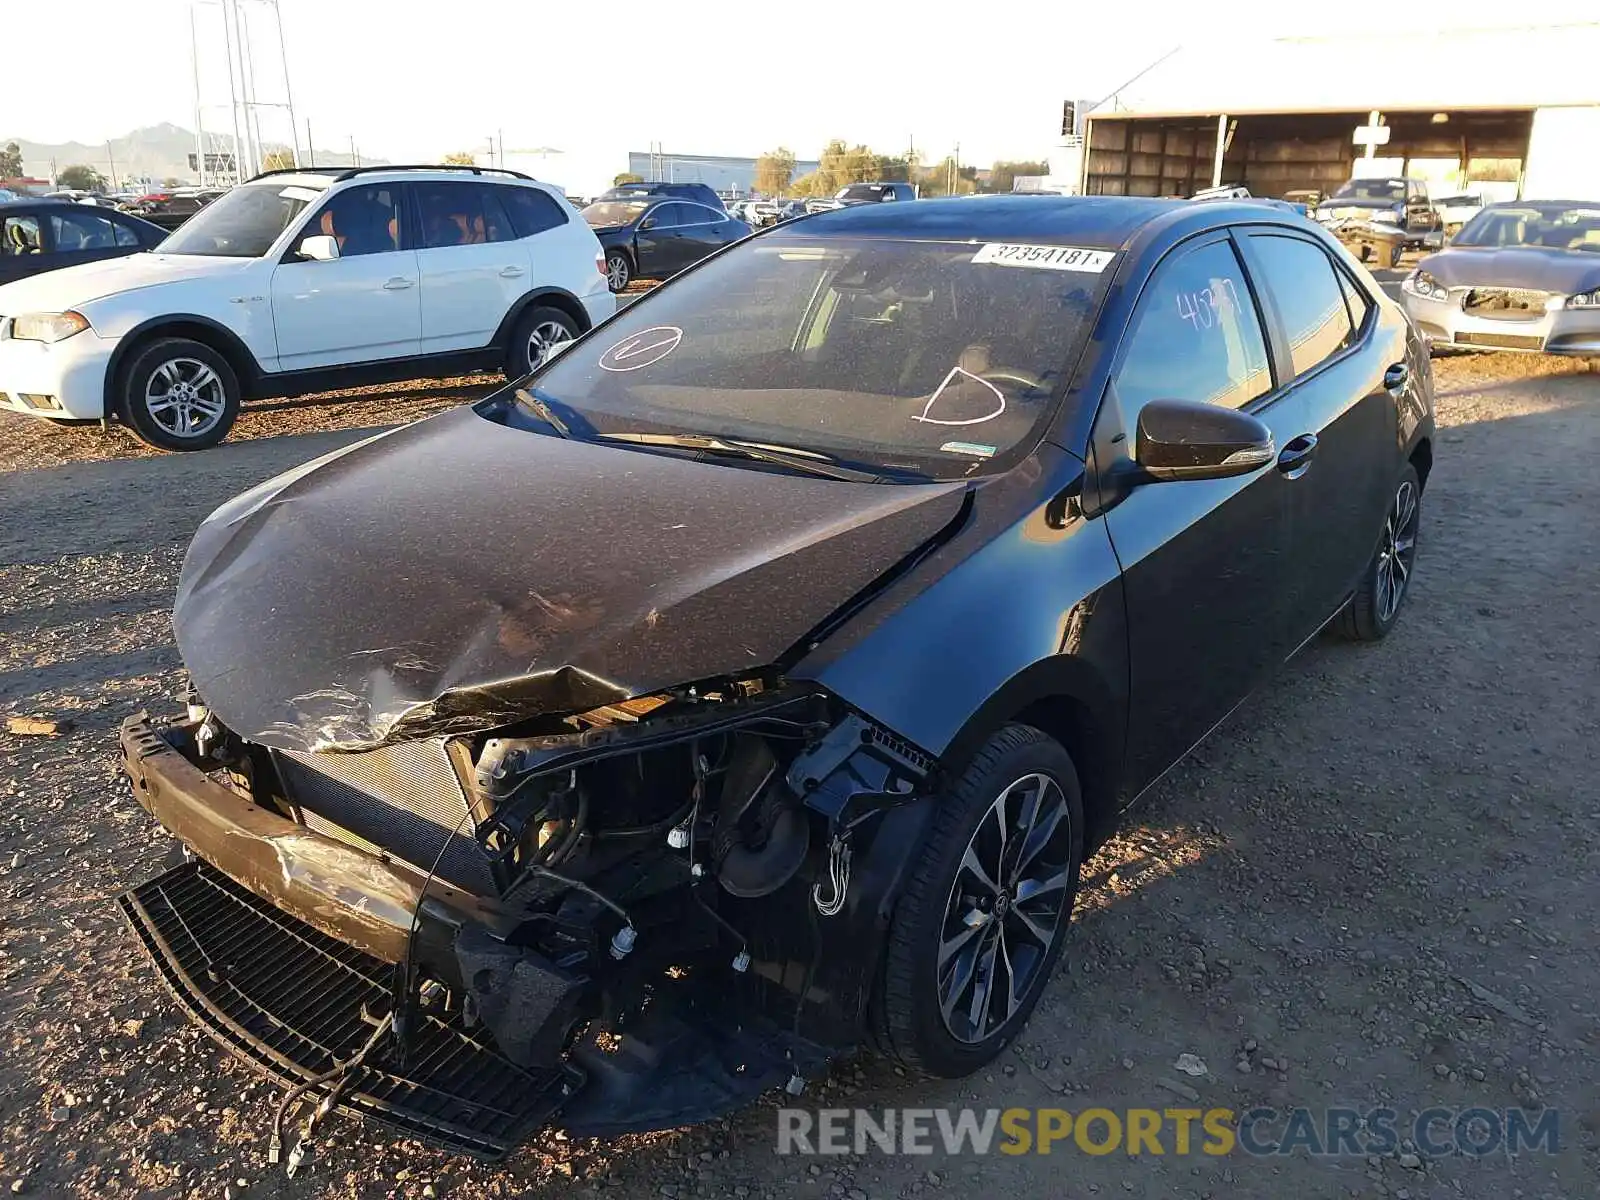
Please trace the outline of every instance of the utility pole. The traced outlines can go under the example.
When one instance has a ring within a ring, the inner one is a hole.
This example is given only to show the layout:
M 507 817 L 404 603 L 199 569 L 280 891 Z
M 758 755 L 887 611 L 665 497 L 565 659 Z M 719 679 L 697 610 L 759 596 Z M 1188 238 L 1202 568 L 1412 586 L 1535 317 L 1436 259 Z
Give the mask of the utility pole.
M 293 163 L 297 168 L 301 165 L 295 116 L 287 64 L 285 38 L 279 0 L 269 0 L 275 17 L 280 48 L 280 63 L 284 79 L 285 99 L 291 133 Z M 309 138 L 309 120 L 307 124 Z
M 309 158 L 309 165 L 315 168 L 315 149 L 312 132 L 312 127 L 311 120 L 306 118 L 307 146 Z
M 504 152 L 503 129 L 497 130 L 498 148 L 498 161 L 497 165 L 504 170 Z
M 355 167 L 360 167 L 360 162 L 355 140 L 352 133 L 350 136 L 350 149 L 351 165 Z
M 232 119 L 233 141 L 234 181 L 241 184 L 244 178 L 243 168 L 242 141 L 240 135 L 238 93 L 235 84 L 235 42 L 229 17 L 230 7 L 229 0 L 221 0 L 230 95 L 230 110 Z
M 111 142 L 107 140 L 106 145 L 110 175 L 110 184 L 113 191 L 118 190 L 115 163 Z
M 203 131 L 200 79 L 198 64 L 198 43 L 195 8 L 191 2 L 190 11 L 191 37 L 191 62 L 193 75 L 196 152 L 197 171 L 200 186 L 204 188 L 206 181 L 206 154 Z

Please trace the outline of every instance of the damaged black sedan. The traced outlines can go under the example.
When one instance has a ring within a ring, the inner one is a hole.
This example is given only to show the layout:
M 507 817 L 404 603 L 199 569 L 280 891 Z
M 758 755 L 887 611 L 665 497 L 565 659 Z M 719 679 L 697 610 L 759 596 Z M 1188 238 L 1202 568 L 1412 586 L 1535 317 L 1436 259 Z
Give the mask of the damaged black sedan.
M 184 563 L 173 623 L 193 687 L 186 716 L 123 727 L 124 764 L 137 798 L 186 848 L 181 863 L 121 901 L 167 984 L 220 1042 L 287 1084 L 273 1138 L 296 1162 L 321 1115 L 340 1107 L 459 1151 L 493 1158 L 547 1125 L 590 1136 L 675 1126 L 720 1115 L 774 1086 L 798 1091 L 834 1057 L 868 1045 L 917 1071 L 953 1078 L 982 1067 L 1019 1033 L 1063 951 L 1080 865 L 1119 814 L 1281 661 L 1329 622 L 1357 640 L 1384 637 L 1408 593 L 1433 434 L 1431 375 L 1419 335 L 1337 242 L 1296 216 L 1251 204 L 1002 198 L 847 208 L 769 231 L 713 256 L 487 399 L 348 447 L 228 501 L 201 526 Z

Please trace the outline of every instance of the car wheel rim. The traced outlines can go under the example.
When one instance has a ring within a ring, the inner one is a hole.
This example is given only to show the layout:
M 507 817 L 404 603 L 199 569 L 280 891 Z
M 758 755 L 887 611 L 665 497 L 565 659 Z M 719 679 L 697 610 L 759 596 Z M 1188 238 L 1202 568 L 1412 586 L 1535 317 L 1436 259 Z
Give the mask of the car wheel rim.
M 1379 619 L 1385 623 L 1391 621 L 1398 611 L 1414 566 L 1419 515 L 1416 488 L 1409 479 L 1399 486 L 1384 528 L 1378 556 L 1376 600 Z
M 573 336 L 570 330 L 558 321 L 544 321 L 535 326 L 529 337 L 528 356 L 530 367 L 538 367 L 548 352 L 557 345 L 572 340 Z
M 618 255 L 608 260 L 608 280 L 610 287 L 614 290 L 622 290 L 628 284 L 628 267 L 626 261 Z
M 961 858 L 944 913 L 936 969 L 938 1000 L 944 1025 L 953 1038 L 968 1045 L 984 1042 L 1015 1016 L 1038 981 L 1045 962 L 1065 922 L 1065 904 L 1070 884 L 1071 817 L 1061 786 L 1048 775 L 1030 773 L 1004 788 L 983 815 Z
M 226 405 L 226 392 L 220 376 L 204 362 L 190 358 L 174 358 L 166 361 L 156 368 L 147 381 L 144 400 L 146 411 L 160 428 L 177 438 L 190 439 L 202 436 L 214 428 L 222 418 Z

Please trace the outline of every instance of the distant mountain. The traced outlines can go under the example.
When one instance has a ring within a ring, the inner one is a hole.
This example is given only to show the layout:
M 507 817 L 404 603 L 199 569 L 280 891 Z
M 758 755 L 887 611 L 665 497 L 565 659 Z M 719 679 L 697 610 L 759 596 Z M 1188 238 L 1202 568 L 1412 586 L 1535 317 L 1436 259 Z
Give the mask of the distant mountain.
M 48 179 L 53 161 L 56 171 L 75 164 L 89 165 L 108 178 L 114 168 L 118 178 L 138 177 L 158 181 L 171 177 L 193 182 L 198 177 L 189 167 L 188 156 L 196 152 L 195 132 L 169 122 L 132 131 L 105 144 L 86 144 L 75 142 L 53 144 L 36 142 L 23 137 L 0 136 L 0 148 L 14 141 L 21 151 L 25 175 Z M 318 166 L 352 165 L 350 154 L 318 149 L 314 159 Z M 232 151 L 233 136 L 206 131 L 206 150 L 211 153 Z M 388 160 L 363 156 L 361 162 L 381 165 Z M 287 150 L 288 146 L 267 143 L 264 151 Z

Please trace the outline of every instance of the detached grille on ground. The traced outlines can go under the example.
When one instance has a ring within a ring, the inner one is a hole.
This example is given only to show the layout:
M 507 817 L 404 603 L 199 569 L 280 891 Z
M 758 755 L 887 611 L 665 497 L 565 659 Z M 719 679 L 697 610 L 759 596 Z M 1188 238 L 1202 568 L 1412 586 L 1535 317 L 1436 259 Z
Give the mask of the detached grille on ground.
M 391 967 L 288 916 L 204 863 L 191 861 L 124 895 L 118 902 L 170 989 L 213 1038 L 240 1058 L 289 1085 L 313 1078 L 353 1055 L 372 1034 L 371 1018 L 389 1008 Z M 369 1117 L 443 1149 L 495 1160 L 546 1123 L 584 1078 L 574 1067 L 530 1072 L 511 1063 L 482 1035 L 430 1018 L 417 1023 L 407 1066 L 394 1064 L 387 1042 L 350 1073 L 338 1107 L 351 1114 Z

